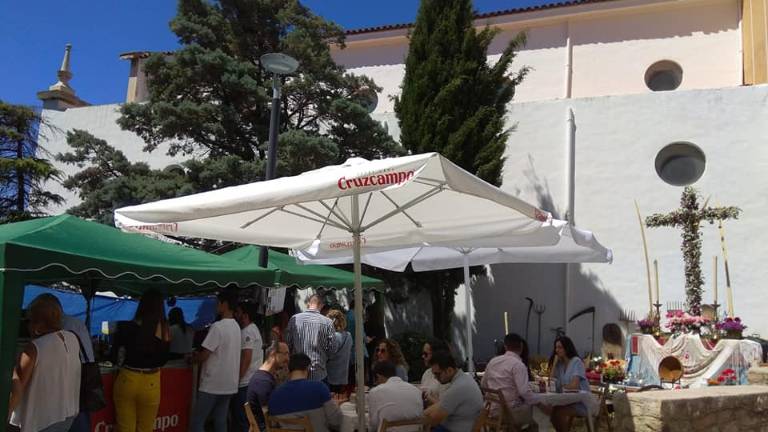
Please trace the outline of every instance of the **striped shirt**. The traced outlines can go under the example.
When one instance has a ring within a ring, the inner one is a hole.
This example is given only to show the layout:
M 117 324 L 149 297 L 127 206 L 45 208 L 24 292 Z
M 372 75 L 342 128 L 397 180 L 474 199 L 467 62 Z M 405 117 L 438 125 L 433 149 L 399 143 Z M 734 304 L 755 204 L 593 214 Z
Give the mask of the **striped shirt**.
M 335 331 L 332 320 L 322 315 L 316 310 L 310 309 L 291 317 L 286 329 L 286 341 L 292 354 L 303 353 L 310 357 L 311 362 L 309 373 L 309 380 L 321 381 L 327 377 L 326 365 L 329 354 L 333 351 L 335 343 Z

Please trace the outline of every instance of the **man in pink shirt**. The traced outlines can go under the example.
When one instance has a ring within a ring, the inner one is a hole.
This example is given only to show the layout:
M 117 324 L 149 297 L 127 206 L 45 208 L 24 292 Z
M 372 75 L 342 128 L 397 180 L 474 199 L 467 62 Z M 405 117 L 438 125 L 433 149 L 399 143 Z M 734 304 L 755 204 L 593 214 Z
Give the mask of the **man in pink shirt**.
M 540 403 L 538 395 L 534 393 L 529 386 L 529 372 L 527 367 L 523 362 L 520 356 L 523 351 L 524 340 L 518 335 L 513 333 L 505 336 L 504 341 L 506 352 L 492 359 L 487 366 L 481 383 L 482 387 L 501 391 L 508 406 L 514 424 L 518 426 L 535 426 L 532 417 L 532 406 Z M 499 407 L 495 406 L 492 408 L 494 416 L 498 411 Z

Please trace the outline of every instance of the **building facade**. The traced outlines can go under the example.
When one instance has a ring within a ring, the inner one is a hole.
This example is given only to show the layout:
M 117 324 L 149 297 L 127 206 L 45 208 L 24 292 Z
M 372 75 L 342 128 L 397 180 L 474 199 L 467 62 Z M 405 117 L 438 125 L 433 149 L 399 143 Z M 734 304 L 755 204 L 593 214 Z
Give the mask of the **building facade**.
M 594 232 L 614 253 L 613 264 L 577 265 L 552 265 L 509 264 L 489 266 L 487 275 L 479 277 L 473 285 L 476 360 L 482 361 L 493 355 L 493 341 L 504 334 L 504 311 L 509 313 L 510 331 L 526 333 L 533 352 L 550 353 L 555 327 L 567 328 L 581 352 L 600 348 L 602 325 L 617 322 L 627 331 L 633 324 L 620 322 L 620 312 L 640 318 L 649 310 L 645 262 L 634 201 L 644 215 L 676 209 L 683 189 L 662 179 L 664 164 L 686 154 L 663 155 L 669 145 L 697 152 L 700 176 L 694 185 L 709 202 L 742 207 L 742 218 L 724 223 L 736 312 L 753 331 L 768 336 L 768 320 L 762 310 L 768 305 L 768 293 L 760 286 L 767 279 L 768 235 L 761 227 L 763 212 L 768 210 L 768 85 L 766 0 L 589 0 L 478 15 L 476 26 L 492 25 L 500 29 L 487 60 L 494 62 L 510 39 L 520 32 L 527 32 L 527 43 L 516 58 L 515 66 L 532 68 L 509 107 L 508 124 L 516 129 L 509 136 L 502 188 Z M 400 133 L 390 97 L 397 94 L 403 77 L 409 24 L 348 31 L 346 49 L 333 48 L 334 58 L 352 73 L 371 76 L 382 89 L 371 102 L 372 116 L 385 123 L 395 139 Z M 133 160 L 144 160 L 157 167 L 174 163 L 161 149 L 149 155 L 141 152 L 141 139 L 115 125 L 118 105 L 45 110 L 43 116 L 63 130 L 80 127 L 120 148 Z M 647 230 L 650 259 L 658 261 L 661 304 L 685 301 L 679 229 L 659 228 Z M 404 303 L 389 305 L 387 313 L 390 332 L 429 329 L 428 296 L 422 294 Z M 702 265 L 706 283 L 705 302 L 712 302 L 712 257 L 722 255 L 717 227 L 704 223 Z M 140 68 L 146 53 L 125 53 L 132 66 L 126 101 L 143 101 L 146 97 L 146 80 Z M 462 286 L 456 299 L 455 341 L 463 341 L 464 310 Z M 528 296 L 543 307 L 540 329 L 535 312 L 527 325 Z M 54 152 L 65 150 L 63 138 L 54 135 L 41 144 Z M 725 303 L 724 270 L 719 266 L 720 304 Z M 594 306 L 594 316 L 584 315 L 568 323 L 572 315 Z

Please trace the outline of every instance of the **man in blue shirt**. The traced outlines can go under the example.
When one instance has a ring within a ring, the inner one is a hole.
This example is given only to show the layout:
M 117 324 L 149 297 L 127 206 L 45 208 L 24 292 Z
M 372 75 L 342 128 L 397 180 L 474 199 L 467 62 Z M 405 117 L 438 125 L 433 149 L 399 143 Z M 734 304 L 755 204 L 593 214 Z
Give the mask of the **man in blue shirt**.
M 337 404 L 333 400 L 327 386 L 321 382 L 308 380 L 311 359 L 305 354 L 293 354 L 289 360 L 289 374 L 288 381 L 273 391 L 269 401 L 269 416 L 275 418 L 296 418 L 308 416 L 315 432 L 327 432 L 331 429 L 338 429 L 342 419 L 342 414 Z

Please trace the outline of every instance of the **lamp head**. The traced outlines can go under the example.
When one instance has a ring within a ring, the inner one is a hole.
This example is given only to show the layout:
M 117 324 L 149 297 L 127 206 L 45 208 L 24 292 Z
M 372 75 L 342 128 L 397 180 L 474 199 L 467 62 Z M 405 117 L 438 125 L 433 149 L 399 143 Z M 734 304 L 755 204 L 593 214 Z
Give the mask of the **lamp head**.
M 261 56 L 260 61 L 262 65 L 267 71 L 280 75 L 291 74 L 298 68 L 299 62 L 295 59 L 285 54 L 279 53 L 269 53 Z

